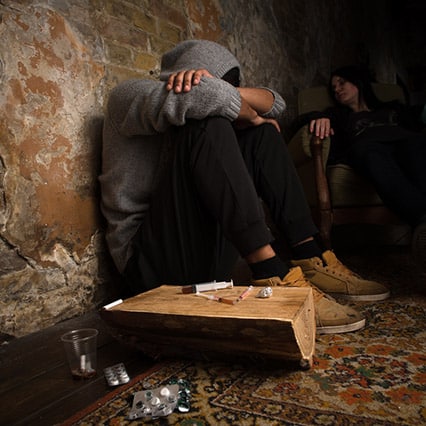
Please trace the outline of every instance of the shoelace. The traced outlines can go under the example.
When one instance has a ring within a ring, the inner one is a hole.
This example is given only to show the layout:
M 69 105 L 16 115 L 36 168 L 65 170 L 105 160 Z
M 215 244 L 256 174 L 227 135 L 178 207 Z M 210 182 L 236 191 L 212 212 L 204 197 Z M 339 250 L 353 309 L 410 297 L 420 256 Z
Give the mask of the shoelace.
M 263 280 L 259 280 L 263 284 L 256 283 L 256 281 L 252 283 L 257 286 L 260 285 L 265 285 L 289 287 L 308 287 L 312 289 L 313 294 L 314 302 L 318 302 L 320 299 L 325 298 L 335 302 L 335 299 L 325 293 L 305 278 L 303 274 L 297 275 L 295 274 L 290 276 L 290 278 L 287 274 L 287 279 L 288 280 L 284 281 L 278 277 L 274 277 L 267 279 Z
M 287 285 L 290 287 L 308 287 L 312 288 L 314 301 L 319 301 L 321 298 L 326 297 L 326 294 L 324 293 L 314 285 L 312 284 L 308 281 L 302 276 L 303 277 L 299 277 L 294 281 Z
M 298 276 L 294 279 L 295 280 L 285 282 L 285 286 L 292 287 L 308 287 L 312 288 L 314 301 L 318 301 L 324 297 L 329 298 L 327 299 L 334 300 L 329 296 L 323 292 L 317 287 L 311 283 L 302 275 Z
M 323 268 L 329 273 L 333 275 L 335 275 L 343 277 L 354 277 L 359 279 L 361 277 L 360 276 L 351 270 L 342 263 L 337 259 L 336 259 L 335 263 L 331 264 L 327 264 L 322 261 L 322 260 L 318 258 L 317 262 L 316 260 L 316 265 Z

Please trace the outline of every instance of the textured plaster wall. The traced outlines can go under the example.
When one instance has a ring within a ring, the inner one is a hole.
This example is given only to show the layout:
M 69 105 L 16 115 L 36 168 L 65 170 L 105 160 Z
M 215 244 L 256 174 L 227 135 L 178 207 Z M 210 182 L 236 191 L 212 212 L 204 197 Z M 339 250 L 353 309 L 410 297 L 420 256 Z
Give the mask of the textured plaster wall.
M 245 69 L 244 76 L 246 84 L 266 84 L 279 90 L 288 101 L 289 112 L 284 127 L 295 117 L 295 99 L 299 88 L 325 82 L 333 61 L 349 62 L 358 58 L 360 33 L 353 25 L 353 17 L 361 14 L 360 3 L 347 0 L 302 1 L 288 0 L 94 0 L 7 1 L 0 2 L 0 176 L 0 333 L 20 336 L 84 312 L 114 299 L 116 295 L 115 286 L 119 281 L 105 247 L 103 237 L 103 222 L 98 209 L 99 198 L 97 177 L 99 173 L 103 106 L 110 88 L 123 79 L 133 77 L 153 78 L 157 76 L 161 54 L 179 41 L 188 38 L 206 38 L 224 43 L 237 55 Z M 338 26 L 349 29 L 336 38 Z

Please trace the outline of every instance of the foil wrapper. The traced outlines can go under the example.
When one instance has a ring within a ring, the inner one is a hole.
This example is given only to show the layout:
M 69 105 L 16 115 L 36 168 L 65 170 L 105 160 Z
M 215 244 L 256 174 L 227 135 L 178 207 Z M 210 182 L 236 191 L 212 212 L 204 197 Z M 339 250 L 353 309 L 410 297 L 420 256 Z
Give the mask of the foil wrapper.
M 267 298 L 271 297 L 273 292 L 271 287 L 264 287 L 257 293 L 256 297 L 259 298 Z

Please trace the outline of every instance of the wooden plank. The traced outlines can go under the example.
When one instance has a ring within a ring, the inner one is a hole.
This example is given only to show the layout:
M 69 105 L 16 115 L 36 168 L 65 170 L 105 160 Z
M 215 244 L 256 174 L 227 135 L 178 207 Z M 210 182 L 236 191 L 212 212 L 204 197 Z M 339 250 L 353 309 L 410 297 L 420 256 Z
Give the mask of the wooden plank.
M 97 328 L 99 331 L 98 342 L 98 348 L 113 340 L 104 322 L 100 320 L 99 312 L 94 311 L 82 317 L 63 322 L 37 333 L 33 333 L 0 346 L 0 363 L 1 367 L 0 394 L 4 392 L 9 391 L 14 387 L 25 381 L 31 380 L 46 371 L 66 363 L 65 353 L 60 338 L 61 335 L 68 331 L 79 328 Z
M 126 336 L 135 336 L 139 341 L 141 349 L 150 352 L 157 350 L 165 354 L 188 354 L 192 351 L 202 351 L 251 355 L 256 354 L 266 357 L 298 360 L 311 364 L 315 342 L 315 321 L 311 288 L 293 288 L 273 287 L 273 297 L 265 299 L 255 297 L 258 289 L 254 289 L 246 299 L 233 305 L 205 299 L 192 294 L 182 294 L 180 286 L 162 286 L 126 300 L 120 304 L 101 311 L 101 317 L 109 324 L 117 329 L 117 334 L 121 333 Z M 241 286 L 230 289 L 205 293 L 217 295 L 228 300 L 235 300 L 242 291 Z
M 153 361 L 148 359 L 138 352 L 129 350 L 114 342 L 109 345 L 98 356 L 98 363 L 100 367 L 97 377 L 93 379 L 77 381 L 72 379 L 67 366 L 57 368 L 40 375 L 37 379 L 22 384 L 19 388 L 19 392 L 8 393 L 2 396 L 2 405 L 5 409 L 1 408 L 0 417 L 4 425 L 38 425 L 43 426 L 64 420 L 86 406 L 110 392 L 112 388 L 108 387 L 102 373 L 103 368 L 120 362 L 124 363 L 131 378 L 152 366 Z M 111 350 L 112 346 L 117 349 Z
M 42 426 L 59 423 L 110 391 L 103 376 L 103 368 L 123 361 L 131 378 L 141 373 L 151 366 L 154 362 L 135 349 L 121 344 L 111 337 L 104 322 L 100 318 L 97 311 L 83 317 L 74 319 L 13 341 L 6 345 L 1 345 L 0 382 L 0 424 Z M 71 329 L 93 327 L 100 330 L 98 342 L 98 374 L 96 378 L 84 381 L 76 381 L 71 376 L 60 338 L 63 333 Z

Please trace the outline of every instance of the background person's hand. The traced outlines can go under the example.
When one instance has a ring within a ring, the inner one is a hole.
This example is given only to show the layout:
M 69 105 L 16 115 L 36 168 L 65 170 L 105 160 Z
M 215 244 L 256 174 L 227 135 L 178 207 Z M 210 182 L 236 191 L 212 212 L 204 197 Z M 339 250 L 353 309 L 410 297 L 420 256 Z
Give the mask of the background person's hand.
M 203 75 L 210 78 L 214 78 L 207 69 L 192 69 L 190 70 L 184 70 L 170 75 L 167 82 L 166 88 L 168 91 L 173 90 L 175 93 L 188 92 L 192 89 L 192 86 L 198 85 Z
M 309 127 L 309 131 L 322 139 L 329 136 L 334 134 L 334 132 L 332 128 L 331 129 L 330 119 L 328 118 L 321 118 L 317 119 L 311 120 Z

